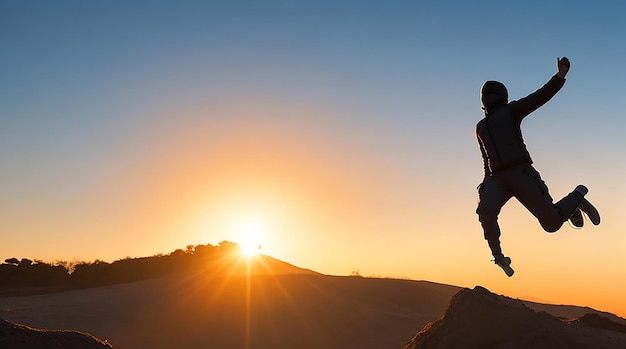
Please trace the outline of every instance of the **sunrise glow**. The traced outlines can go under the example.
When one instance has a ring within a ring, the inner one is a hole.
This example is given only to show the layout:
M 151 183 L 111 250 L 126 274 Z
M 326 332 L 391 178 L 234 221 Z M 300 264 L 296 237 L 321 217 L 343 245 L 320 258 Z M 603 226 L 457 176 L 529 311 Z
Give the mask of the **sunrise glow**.
M 0 260 L 105 261 L 166 254 L 185 247 L 210 244 L 232 249 L 237 261 L 257 267 L 266 256 L 327 275 L 344 276 L 358 270 L 361 275 L 413 279 L 471 288 L 477 285 L 507 296 L 586 306 L 626 316 L 626 220 L 622 219 L 626 206 L 625 117 L 624 81 L 626 70 L 617 68 L 626 58 L 622 34 L 626 29 L 626 2 L 547 4 L 541 2 L 493 4 L 422 2 L 269 1 L 251 5 L 226 1 L 173 1 L 153 2 L 7 1 L 0 2 L 2 57 L 0 89 L 3 93 L 0 134 L 0 229 L 3 233 Z M 571 60 L 571 69 L 564 87 L 550 102 L 523 120 L 523 135 L 535 164 L 555 203 L 582 183 L 590 189 L 586 198 L 600 210 L 603 223 L 572 230 L 567 223 L 556 234 L 548 234 L 520 201 L 511 198 L 498 216 L 503 252 L 512 258 L 515 277 L 509 278 L 495 265 L 475 210 L 484 167 L 475 134 L 476 123 L 484 117 L 479 94 L 483 82 L 494 79 L 506 84 L 511 102 L 534 92 L 556 73 L 556 58 L 565 56 Z
M 262 248 L 261 239 L 264 231 L 264 227 L 261 223 L 252 221 L 254 222 L 247 222 L 242 224 L 241 229 L 241 237 L 239 243 L 238 243 L 241 249 L 242 254 L 249 256 L 253 256 L 258 254 Z

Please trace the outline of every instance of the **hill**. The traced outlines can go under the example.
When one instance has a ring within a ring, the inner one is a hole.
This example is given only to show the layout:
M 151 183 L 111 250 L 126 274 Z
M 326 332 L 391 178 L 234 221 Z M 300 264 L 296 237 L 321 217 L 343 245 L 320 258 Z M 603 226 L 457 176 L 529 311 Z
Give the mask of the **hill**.
M 478 285 L 473 290 L 463 289 L 453 297 L 443 317 L 429 324 L 423 329 L 406 345 L 404 349 L 445 349 L 458 348 L 473 349 L 494 348 L 521 349 L 536 348 L 567 349 L 611 349 L 626 348 L 626 332 L 624 326 L 596 314 L 588 315 L 569 321 L 563 321 L 545 312 L 537 312 L 526 306 L 522 301 L 496 295 Z
M 150 280 L 34 296 L 0 298 L 0 316 L 18 322 L 43 328 L 66 328 L 89 332 L 101 338 L 105 338 L 118 348 L 252 348 L 399 348 L 418 330 L 430 321 L 441 316 L 451 296 L 458 291 L 457 287 L 419 281 L 327 276 L 304 270 L 301 274 L 274 274 L 240 275 L 224 269 L 222 273 L 209 273 L 205 271 L 187 272 Z
M 541 311 L 546 312 L 556 317 L 568 320 L 580 318 L 586 315 L 597 315 L 603 318 L 609 319 L 613 322 L 626 326 L 626 319 L 621 318 L 611 313 L 598 311 L 589 307 L 584 307 L 563 305 L 547 304 L 522 300 L 525 305 L 536 311 L 541 312 Z
M 151 257 L 125 258 L 109 263 L 99 260 L 92 262 L 58 262 L 51 264 L 26 258 L 10 258 L 0 265 L 0 296 L 14 296 L 38 294 L 124 283 L 150 279 L 191 270 L 198 270 L 215 275 L 273 274 L 312 274 L 316 273 L 266 256 L 250 259 L 243 258 L 239 245 L 223 240 L 219 245 L 189 245 L 185 250 L 178 249 L 166 255 L 159 254 Z
M 81 277 L 67 284 L 73 288 L 65 290 L 32 287 L 4 290 L 9 296 L 0 297 L 0 318 L 42 329 L 72 329 L 105 338 L 117 348 L 143 348 L 147 349 L 246 348 L 254 349 L 285 348 L 313 349 L 322 348 L 400 348 L 422 328 L 407 348 L 473 348 L 466 344 L 479 341 L 476 347 L 483 348 L 484 331 L 506 336 L 494 340 L 511 340 L 509 348 L 518 348 L 515 343 L 527 343 L 525 338 L 537 338 L 538 343 L 543 343 L 546 331 L 566 338 L 573 328 L 579 335 L 594 338 L 600 330 L 611 338 L 620 338 L 625 321 L 610 314 L 596 312 L 588 308 L 549 305 L 515 300 L 495 295 L 479 287 L 474 290 L 462 290 L 458 287 L 421 281 L 323 275 L 270 257 L 261 255 L 248 259 L 239 254 L 210 249 L 189 249 L 164 256 L 121 260 L 113 263 L 94 263 L 84 266 Z M 438 327 L 450 334 L 442 336 L 461 346 L 419 346 L 422 340 L 433 340 L 440 337 Z M 4 269 L 32 275 L 30 263 L 12 264 Z M 529 308 L 544 308 L 555 317 L 544 312 L 537 313 Z M 520 326 L 524 331 L 523 335 L 514 331 Z

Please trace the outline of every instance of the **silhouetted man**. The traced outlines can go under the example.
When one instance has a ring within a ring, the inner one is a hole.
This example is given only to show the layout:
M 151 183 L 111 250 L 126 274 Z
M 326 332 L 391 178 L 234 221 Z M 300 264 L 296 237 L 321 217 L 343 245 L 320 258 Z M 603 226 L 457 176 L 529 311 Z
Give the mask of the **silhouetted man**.
M 476 126 L 476 133 L 483 160 L 485 177 L 479 188 L 479 203 L 476 211 L 484 232 L 484 237 L 487 241 L 497 265 L 501 267 L 509 277 L 513 275 L 510 258 L 503 255 L 500 244 L 500 229 L 497 221 L 501 208 L 513 196 L 536 217 L 544 230 L 548 232 L 556 232 L 568 218 L 574 227 L 581 228 L 584 222 L 581 211 L 585 213 L 594 225 L 598 225 L 600 221 L 599 213 L 590 202 L 584 198 L 588 191 L 585 186 L 579 185 L 569 194 L 555 204 L 546 185 L 532 165 L 532 160 L 524 142 L 520 126 L 524 118 L 550 100 L 563 87 L 570 65 L 569 60 L 564 57 L 557 60 L 558 72 L 542 87 L 526 97 L 516 101 L 508 102 L 508 92 L 502 83 L 495 81 L 486 81 L 481 90 L 481 101 L 485 116 Z

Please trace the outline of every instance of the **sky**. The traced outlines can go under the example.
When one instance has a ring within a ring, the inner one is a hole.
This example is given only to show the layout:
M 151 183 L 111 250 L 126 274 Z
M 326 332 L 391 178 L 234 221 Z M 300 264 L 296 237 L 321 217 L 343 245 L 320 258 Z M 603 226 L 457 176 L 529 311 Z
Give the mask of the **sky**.
M 326 274 L 411 278 L 468 287 L 480 285 L 496 293 L 554 303 L 582 305 L 626 316 L 626 222 L 621 219 L 626 207 L 625 121 L 626 63 L 626 5 L 619 1 L 502 2 L 424 1 L 4 1 L 0 5 L 0 256 L 45 260 L 104 260 L 148 256 L 194 245 L 230 241 L 244 243 L 250 234 L 262 245 L 261 253 Z M 499 80 L 507 86 L 511 100 L 522 98 L 542 86 L 556 71 L 556 59 L 565 55 L 571 60 L 571 69 L 560 93 L 521 124 L 526 144 L 555 202 L 581 183 L 589 188 L 588 198 L 599 209 L 603 223 L 574 230 L 566 224 L 556 234 L 548 234 L 514 198 L 503 208 L 500 218 L 504 254 L 511 256 L 516 274 L 510 279 L 494 264 L 475 212 L 478 198 L 476 188 L 482 180 L 482 162 L 473 129 L 482 116 L 478 90 L 486 80 Z

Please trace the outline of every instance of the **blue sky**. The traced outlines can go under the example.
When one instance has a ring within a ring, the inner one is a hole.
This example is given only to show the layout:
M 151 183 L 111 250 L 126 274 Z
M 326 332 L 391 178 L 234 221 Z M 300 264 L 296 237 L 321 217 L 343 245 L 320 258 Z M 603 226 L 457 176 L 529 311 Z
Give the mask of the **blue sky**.
M 624 161 L 625 60 L 626 5 L 617 1 L 540 2 L 276 1 L 106 1 L 1 1 L 0 6 L 0 194 L 0 230 L 4 236 L 0 256 L 51 259 L 112 259 L 166 252 L 190 244 L 236 240 L 235 220 L 256 219 L 267 225 L 264 252 L 293 263 L 327 273 L 346 275 L 358 268 L 362 274 L 412 277 L 467 286 L 480 284 L 497 291 L 592 304 L 596 291 L 589 289 L 590 299 L 565 297 L 556 283 L 546 289 L 531 286 L 548 279 L 577 288 L 576 278 L 598 278 L 598 285 L 615 288 L 614 304 L 626 288 L 613 282 L 626 276 L 598 273 L 609 263 L 625 266 L 622 214 L 626 172 Z M 523 269 L 509 282 L 489 262 L 489 253 L 475 215 L 476 185 L 482 180 L 482 166 L 473 127 L 480 118 L 479 88 L 486 79 L 505 82 L 511 99 L 521 98 L 538 88 L 555 73 L 558 56 L 568 56 L 573 64 L 564 89 L 549 103 L 523 122 L 524 137 L 537 167 L 557 200 L 581 182 L 590 187 L 590 199 L 602 210 L 603 225 L 578 232 L 546 236 L 532 217 L 513 201 L 501 214 L 505 248 Z M 561 269 L 579 270 L 563 282 Z M 434 260 L 449 260 L 439 268 L 428 267 Z M 557 266 L 544 268 L 556 258 Z

